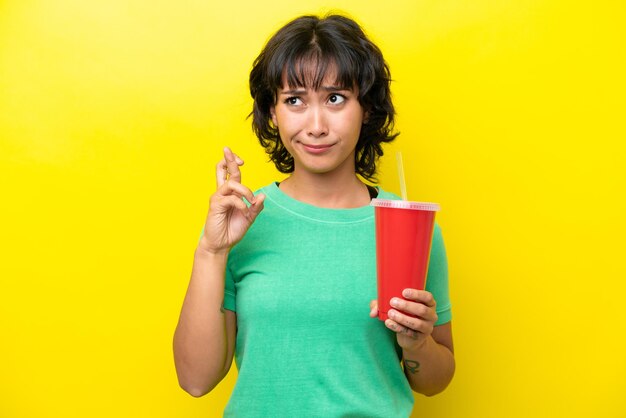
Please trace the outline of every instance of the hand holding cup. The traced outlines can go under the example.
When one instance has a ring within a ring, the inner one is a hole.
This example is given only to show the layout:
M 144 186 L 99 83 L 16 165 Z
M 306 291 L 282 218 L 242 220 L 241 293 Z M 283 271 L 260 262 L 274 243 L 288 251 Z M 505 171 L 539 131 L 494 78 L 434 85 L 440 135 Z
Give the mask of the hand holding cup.
M 388 317 L 385 321 L 385 326 L 396 333 L 398 343 L 403 349 L 410 350 L 419 349 L 426 340 L 432 333 L 435 324 L 438 318 L 436 311 L 436 302 L 430 292 L 424 290 L 412 289 L 408 288 L 403 290 L 402 297 L 394 297 L 388 302 L 392 308 L 387 312 Z M 377 299 L 370 302 L 370 318 L 379 316 Z

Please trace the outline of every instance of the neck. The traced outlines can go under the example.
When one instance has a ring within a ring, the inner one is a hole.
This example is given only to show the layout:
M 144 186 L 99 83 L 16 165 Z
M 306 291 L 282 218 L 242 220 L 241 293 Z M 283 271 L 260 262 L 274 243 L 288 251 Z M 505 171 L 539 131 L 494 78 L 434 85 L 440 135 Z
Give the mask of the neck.
M 330 173 L 318 174 L 298 171 L 297 169 L 289 177 L 280 184 L 280 189 L 289 196 L 304 203 L 325 208 L 354 208 L 368 205 L 370 200 L 369 193 L 365 184 L 361 182 L 353 171 L 340 176 L 336 173 Z

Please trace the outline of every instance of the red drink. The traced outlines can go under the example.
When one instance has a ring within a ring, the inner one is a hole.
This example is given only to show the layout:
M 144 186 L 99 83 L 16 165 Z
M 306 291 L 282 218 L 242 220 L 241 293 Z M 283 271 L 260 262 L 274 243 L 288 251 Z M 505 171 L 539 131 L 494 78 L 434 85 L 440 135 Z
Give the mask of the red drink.
M 379 319 L 385 321 L 388 317 L 387 313 L 390 308 L 390 301 L 392 297 L 402 298 L 402 292 L 405 288 L 424 289 L 426 280 L 434 225 L 435 214 L 439 209 L 439 204 L 393 200 L 373 199 L 371 205 L 375 207 L 377 266 L 378 300 Z

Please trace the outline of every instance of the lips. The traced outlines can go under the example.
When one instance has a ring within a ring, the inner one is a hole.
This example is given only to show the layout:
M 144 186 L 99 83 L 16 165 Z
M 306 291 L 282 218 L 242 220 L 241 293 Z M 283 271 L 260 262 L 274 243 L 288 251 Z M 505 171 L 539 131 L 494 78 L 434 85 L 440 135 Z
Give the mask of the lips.
M 321 154 L 326 152 L 332 148 L 334 144 L 309 144 L 301 143 L 302 147 L 309 153 L 314 154 Z

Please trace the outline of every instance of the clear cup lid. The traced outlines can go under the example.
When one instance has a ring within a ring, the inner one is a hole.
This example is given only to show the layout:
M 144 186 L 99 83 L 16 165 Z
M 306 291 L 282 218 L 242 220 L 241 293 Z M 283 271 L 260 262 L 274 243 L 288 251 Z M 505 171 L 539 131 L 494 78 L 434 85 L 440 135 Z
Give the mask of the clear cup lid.
M 440 211 L 440 205 L 436 203 L 421 202 L 417 202 L 401 200 L 396 200 L 378 199 L 374 198 L 376 199 L 372 199 L 370 205 L 376 207 L 394 208 L 403 209 L 421 210 L 428 211 Z

